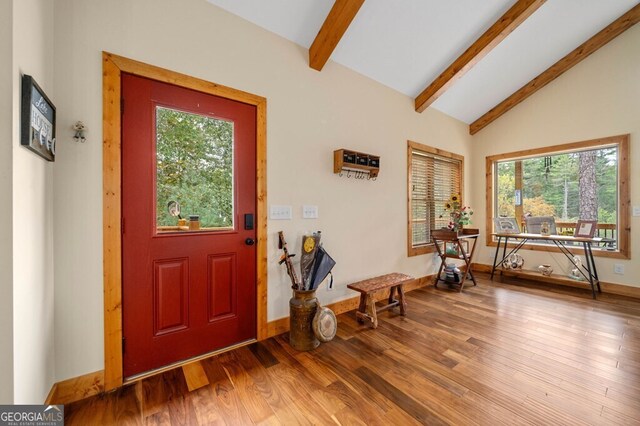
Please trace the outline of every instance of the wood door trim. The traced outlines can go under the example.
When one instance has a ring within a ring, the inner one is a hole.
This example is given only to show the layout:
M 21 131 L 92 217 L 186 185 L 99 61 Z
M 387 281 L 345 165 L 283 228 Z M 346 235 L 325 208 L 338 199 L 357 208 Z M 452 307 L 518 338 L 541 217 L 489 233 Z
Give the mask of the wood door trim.
M 105 366 L 104 373 L 104 389 L 108 391 L 123 386 L 122 321 L 122 303 L 121 196 L 121 76 L 123 72 L 199 91 L 256 106 L 256 177 L 257 193 L 256 197 L 257 239 L 257 340 L 267 339 L 267 219 L 266 200 L 267 196 L 266 175 L 266 114 L 267 102 L 265 98 L 252 94 L 106 52 L 102 52 L 103 64 L 103 258 Z

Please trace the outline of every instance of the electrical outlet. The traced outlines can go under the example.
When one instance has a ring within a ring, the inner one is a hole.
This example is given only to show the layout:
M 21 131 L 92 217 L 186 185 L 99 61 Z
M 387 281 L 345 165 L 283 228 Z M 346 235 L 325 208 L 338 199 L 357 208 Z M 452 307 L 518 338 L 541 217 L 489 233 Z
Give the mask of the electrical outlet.
M 633 206 L 632 212 L 633 216 L 640 216 L 640 206 Z
M 275 220 L 292 220 L 292 207 L 288 205 L 270 205 L 270 219 Z
M 623 275 L 624 273 L 624 265 L 622 264 L 614 264 L 614 273 L 617 274 Z
M 318 210 L 318 206 L 312 205 L 303 205 L 303 218 L 308 219 L 316 219 L 319 217 Z

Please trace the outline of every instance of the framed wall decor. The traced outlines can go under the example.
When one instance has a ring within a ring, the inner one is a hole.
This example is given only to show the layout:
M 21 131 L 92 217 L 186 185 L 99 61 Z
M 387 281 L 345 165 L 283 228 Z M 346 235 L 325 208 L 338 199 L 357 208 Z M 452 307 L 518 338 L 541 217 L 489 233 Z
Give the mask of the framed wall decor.
M 55 161 L 56 108 L 44 92 L 31 76 L 27 75 L 22 75 L 21 110 L 21 145 L 36 153 L 49 161 Z
M 593 238 L 597 228 L 597 221 L 593 220 L 578 220 L 574 233 L 574 237 L 588 238 Z
M 500 217 L 498 218 L 494 218 L 495 232 L 500 233 L 516 234 L 520 232 L 519 226 L 515 218 Z

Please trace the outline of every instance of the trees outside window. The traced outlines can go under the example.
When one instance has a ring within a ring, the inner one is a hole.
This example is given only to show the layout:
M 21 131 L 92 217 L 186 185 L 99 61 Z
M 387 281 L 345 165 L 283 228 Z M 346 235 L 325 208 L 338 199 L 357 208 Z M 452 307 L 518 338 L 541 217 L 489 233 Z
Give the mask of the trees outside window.
M 617 224 L 618 199 L 617 194 L 617 147 L 593 150 L 542 156 L 524 159 L 501 161 L 497 163 L 498 173 L 497 209 L 499 217 L 516 217 L 516 189 L 521 189 L 523 215 L 528 213 L 534 216 L 554 216 L 557 222 L 575 222 L 579 219 L 588 220 L 597 220 L 601 223 Z M 516 188 L 516 182 L 515 166 L 518 161 L 522 163 L 522 188 Z
M 493 205 L 487 206 L 487 220 L 492 221 L 492 217 L 515 217 L 522 227 L 525 216 L 553 216 L 561 233 L 573 235 L 577 220 L 598 220 L 596 236 L 608 239 L 608 243 L 600 246 L 607 250 L 625 253 L 628 246 L 628 205 L 629 201 L 628 174 L 628 135 L 624 135 L 592 141 L 581 142 L 487 157 L 488 187 L 492 194 Z M 487 230 L 492 230 L 488 221 Z
M 167 203 L 172 200 L 180 203 L 183 216 L 199 215 L 202 228 L 233 228 L 233 137 L 234 127 L 232 122 L 162 107 L 156 107 L 156 143 L 157 168 L 156 213 L 158 226 L 175 225 L 177 219 L 167 213 Z

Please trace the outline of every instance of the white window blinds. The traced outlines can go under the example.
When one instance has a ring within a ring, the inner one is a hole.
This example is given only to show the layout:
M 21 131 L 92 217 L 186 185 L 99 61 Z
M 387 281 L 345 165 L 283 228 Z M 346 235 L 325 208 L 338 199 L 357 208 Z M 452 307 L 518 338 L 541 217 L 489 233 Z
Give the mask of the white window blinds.
M 430 230 L 447 226 L 449 222 L 449 213 L 443 209 L 452 194 L 461 194 L 461 161 L 413 149 L 411 157 L 411 206 L 412 246 L 417 247 L 431 243 Z

